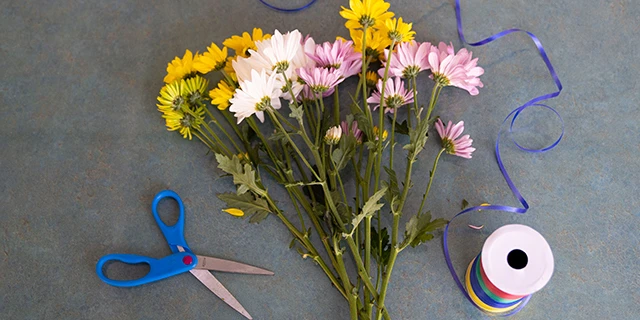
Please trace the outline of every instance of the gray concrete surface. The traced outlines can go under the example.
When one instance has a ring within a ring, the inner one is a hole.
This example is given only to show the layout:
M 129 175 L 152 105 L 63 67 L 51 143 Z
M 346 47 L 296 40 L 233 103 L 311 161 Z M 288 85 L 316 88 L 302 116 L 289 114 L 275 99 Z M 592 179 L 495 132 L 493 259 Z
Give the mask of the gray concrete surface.
M 320 0 L 305 12 L 286 14 L 275 12 L 251 0 L 225 1 L 41 1 L 6 0 L 0 8 L 0 319 L 240 319 L 239 315 L 212 295 L 189 274 L 133 289 L 115 288 L 100 282 L 93 269 L 98 258 L 106 253 L 125 252 L 161 257 L 170 252 L 149 211 L 154 193 L 171 187 L 186 200 L 186 237 L 194 252 L 252 263 L 276 271 L 275 277 L 216 275 L 256 319 L 348 319 L 347 304 L 331 286 L 319 268 L 287 248 L 290 238 L 282 224 L 272 217 L 257 225 L 219 213 L 223 204 L 214 194 L 232 189 L 230 179 L 221 177 L 205 147 L 166 131 L 154 103 L 169 61 L 187 49 L 203 51 L 208 44 L 256 27 L 271 31 L 297 28 L 321 41 L 348 35 L 338 11 L 348 1 Z M 542 40 L 566 88 L 560 97 L 549 103 L 563 115 L 567 132 L 559 147 L 545 154 L 526 154 L 507 142 L 502 147 L 505 165 L 532 208 L 526 216 L 485 212 L 462 218 L 452 227 L 451 244 L 454 263 L 460 272 L 480 249 L 485 238 L 500 225 L 519 222 L 534 227 L 547 238 L 555 254 L 556 268 L 552 280 L 515 319 L 637 319 L 640 300 L 639 218 L 640 141 L 638 97 L 640 4 L 634 1 L 482 1 L 462 1 L 468 40 L 476 40 L 512 26 L 532 31 Z M 508 112 L 531 97 L 553 91 L 553 84 L 531 41 L 523 35 L 514 35 L 473 51 L 486 71 L 480 96 L 472 97 L 462 90 L 445 90 L 436 113 L 446 119 L 464 120 L 477 148 L 472 161 L 447 157 L 441 163 L 429 206 L 437 217 L 451 218 L 462 201 L 517 205 L 494 162 L 493 146 L 501 121 Z M 443 259 L 440 239 L 402 253 L 396 265 L 387 304 L 395 319 L 487 319 L 464 299 L 452 281 Z M 391 0 L 393 11 L 413 23 L 420 41 L 451 41 L 459 48 L 452 1 Z M 553 140 L 558 131 L 554 118 L 542 111 L 522 120 L 522 128 L 542 131 L 542 135 L 521 137 L 535 148 Z M 406 210 L 416 210 L 434 154 L 433 148 L 421 155 L 414 178 L 416 185 Z M 286 211 L 293 213 L 282 190 L 272 188 Z M 480 232 L 467 228 L 468 223 L 486 225 Z

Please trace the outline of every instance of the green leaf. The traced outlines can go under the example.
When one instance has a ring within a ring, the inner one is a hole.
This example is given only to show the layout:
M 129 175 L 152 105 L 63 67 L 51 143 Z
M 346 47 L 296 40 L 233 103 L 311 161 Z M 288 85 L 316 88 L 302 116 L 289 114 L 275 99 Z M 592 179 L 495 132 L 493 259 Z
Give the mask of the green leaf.
M 405 119 L 402 123 L 396 122 L 395 128 L 395 132 L 399 134 L 408 135 L 409 135 L 409 129 L 408 124 L 406 120 Z M 393 120 L 393 118 L 389 116 L 386 117 L 392 122 Z
M 339 147 L 335 149 L 331 155 L 331 158 L 335 166 L 337 171 L 344 169 L 348 164 L 351 159 L 354 156 L 357 143 L 356 138 L 352 135 L 343 135 L 340 141 Z
M 242 172 L 242 165 L 238 157 L 234 157 L 230 158 L 224 155 L 217 153 L 215 156 L 218 163 L 218 168 L 227 173 L 233 175 L 238 172 Z
M 267 138 L 267 139 L 271 141 L 279 141 L 286 144 L 289 142 L 287 137 L 285 133 L 279 130 L 274 132 Z M 286 132 L 290 135 L 292 135 L 295 133 L 291 132 Z
M 269 215 L 270 211 L 267 201 L 261 198 L 257 198 L 251 193 L 238 194 L 234 193 L 225 193 L 216 195 L 227 204 L 227 207 L 240 209 L 247 215 L 252 215 L 249 221 L 252 223 L 257 223 L 265 219 Z
M 267 192 L 258 186 L 256 180 L 256 173 L 250 164 L 242 165 L 238 157 L 234 156 L 230 158 L 221 154 L 216 154 L 216 158 L 218 162 L 218 168 L 233 176 L 233 181 L 237 186 L 237 194 L 241 195 L 250 190 L 260 195 L 263 195 Z
M 391 251 L 391 247 L 388 233 L 387 228 L 383 228 L 379 235 L 376 229 L 372 225 L 371 230 L 371 241 L 372 255 L 379 265 L 385 267 L 388 263 Z M 382 253 L 380 256 L 380 251 Z
M 469 204 L 467 200 L 465 199 L 463 199 L 462 202 L 461 206 L 461 210 L 463 210 L 468 207 Z
M 397 176 L 396 172 L 392 169 L 386 166 L 383 167 L 385 171 L 389 177 L 389 182 L 382 182 L 388 185 L 389 192 L 387 194 L 385 198 L 386 198 L 389 203 L 391 203 L 394 197 L 399 197 L 400 193 L 400 192 L 397 180 Z
M 357 120 L 358 124 L 358 128 L 363 132 L 366 137 L 373 137 L 373 128 L 369 121 L 367 117 L 364 113 L 360 112 L 361 113 L 354 113 L 355 119 Z
M 299 106 L 297 108 L 294 103 L 290 103 L 289 106 L 291 112 L 289 115 L 289 117 L 297 119 L 300 122 L 304 121 L 302 120 L 304 112 L 303 113 L 303 108 Z
M 379 200 L 384 196 L 387 191 L 387 187 L 383 187 L 370 197 L 365 203 L 362 209 L 362 214 L 369 215 L 373 215 L 374 213 L 382 208 L 384 204 L 383 203 L 379 203 Z
M 416 128 L 409 128 L 410 143 L 404 146 L 403 149 L 408 150 L 411 154 L 417 155 L 423 149 L 428 137 L 427 138 L 427 133 L 429 128 L 430 122 L 423 119 L 417 124 Z
M 336 168 L 339 168 L 339 165 L 342 161 L 343 155 L 344 157 L 344 153 L 340 148 L 336 148 L 331 155 L 331 158 Z
M 429 211 L 423 214 L 418 213 L 416 216 L 412 217 L 406 225 L 405 238 L 402 246 L 411 245 L 413 248 L 422 243 L 430 240 L 434 237 L 432 233 L 433 232 L 444 227 L 448 222 L 447 220 L 440 218 L 431 221 L 431 215 Z
M 352 236 L 361 221 L 366 217 L 374 216 L 372 215 L 379 210 L 384 206 L 384 203 L 379 203 L 379 201 L 385 194 L 388 188 L 383 187 L 369 198 L 362 208 L 361 213 L 355 216 L 352 220 L 353 229 L 349 235 Z

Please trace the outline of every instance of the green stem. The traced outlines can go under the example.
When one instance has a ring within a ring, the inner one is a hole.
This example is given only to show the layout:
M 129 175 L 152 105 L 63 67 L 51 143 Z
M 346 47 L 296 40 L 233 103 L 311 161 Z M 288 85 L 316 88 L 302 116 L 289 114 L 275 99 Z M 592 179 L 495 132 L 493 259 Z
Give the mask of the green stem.
M 202 125 L 209 133 L 220 147 L 221 147 L 223 152 L 225 152 L 227 156 L 231 157 L 233 154 L 228 148 L 219 138 L 215 132 L 212 129 L 206 122 L 203 122 Z
M 311 131 L 311 132 L 315 132 L 316 124 L 317 126 L 316 122 L 315 117 L 312 112 L 308 111 L 310 110 L 306 102 L 303 101 L 303 104 L 304 112 L 307 118 L 307 120 L 309 123 L 309 127 Z
M 265 198 L 269 205 L 289 230 L 304 246 L 311 254 L 313 259 L 317 262 L 343 296 L 348 299 L 347 293 L 341 285 L 328 267 L 311 242 L 306 234 L 302 234 L 283 214 L 281 210 L 277 207 L 268 194 L 263 198 Z
M 443 87 L 437 84 L 436 84 L 432 90 L 431 98 L 430 102 L 425 119 L 429 122 L 430 118 L 432 112 L 435 107 L 439 97 L 439 95 Z
M 225 110 L 221 110 L 220 112 L 221 112 L 228 123 L 233 129 L 237 136 L 242 142 L 245 148 L 245 152 L 248 152 L 250 148 L 249 141 L 245 141 L 245 140 L 239 129 L 235 119 L 230 113 Z
M 413 97 L 414 101 L 413 108 L 409 108 L 409 112 L 407 114 L 407 123 L 409 128 L 411 128 L 411 118 L 415 116 L 417 114 L 419 106 L 418 100 L 417 89 L 417 80 L 415 75 L 413 78 L 412 76 L 412 83 Z
M 334 101 L 334 122 L 336 126 L 340 126 L 340 113 L 339 94 L 339 85 L 336 85 L 335 90 L 333 95 Z
M 333 149 L 333 145 L 331 145 L 330 148 L 329 158 L 329 162 L 332 164 L 333 172 L 332 176 L 337 177 L 338 183 L 340 187 L 344 202 L 346 205 L 348 202 L 348 200 L 343 182 L 340 175 L 339 174 L 338 169 L 333 162 L 331 158 L 332 151 Z M 335 184 L 335 177 L 333 183 Z
M 303 162 L 309 169 L 318 180 L 320 177 L 313 168 L 311 164 L 307 160 L 295 143 L 294 143 L 289 134 L 284 128 L 280 122 L 272 109 L 268 109 L 267 112 L 272 120 L 285 136 L 291 145 L 300 157 Z M 319 167 L 321 165 L 321 161 L 317 160 Z
M 209 108 L 205 107 L 205 111 L 207 114 L 212 120 L 211 121 L 224 133 L 227 138 L 233 145 L 235 149 L 238 153 L 242 152 L 242 149 L 238 146 L 234 140 L 228 133 L 221 125 L 208 109 Z
M 198 133 L 197 131 L 193 131 L 192 134 L 195 136 L 208 147 L 211 151 L 216 152 L 217 152 L 216 149 L 199 134 Z
M 294 197 L 291 191 L 287 188 L 287 192 L 289 193 L 290 197 L 291 198 L 299 218 L 301 225 L 302 229 L 306 231 L 307 229 L 300 209 L 297 202 Z M 283 152 L 285 156 L 287 166 L 289 170 L 292 170 L 292 166 L 290 156 L 287 148 L 285 143 L 281 143 L 281 145 Z
M 352 320 L 357 320 L 357 309 L 356 296 L 353 295 L 352 292 L 353 287 L 346 272 L 346 268 L 344 264 L 343 255 L 343 249 L 339 245 L 338 241 L 336 237 L 333 238 L 334 252 L 335 256 L 339 266 L 339 275 L 343 283 L 343 286 L 345 289 L 350 308 L 350 315 Z
M 323 119 L 322 113 L 320 110 L 319 102 L 317 101 L 320 99 L 316 99 L 315 102 L 317 118 L 316 128 L 315 141 L 315 146 L 319 146 L 320 141 L 322 140 L 320 136 Z
M 442 148 L 435 159 L 433 165 L 432 169 L 430 172 L 429 176 L 429 180 L 425 193 L 424 193 L 418 213 L 422 213 L 423 208 L 427 197 L 430 191 L 430 190 L 437 167 L 438 162 L 441 156 L 445 150 L 446 149 Z
M 398 226 L 401 214 L 405 204 L 409 189 L 413 163 L 414 163 L 418 152 L 412 151 L 407 159 L 407 168 L 405 173 L 404 188 L 399 203 L 398 207 L 393 214 L 393 223 L 391 241 L 391 251 L 388 265 L 385 271 L 379 295 L 378 304 L 379 308 L 376 315 L 376 319 L 381 319 L 384 308 L 384 303 L 389 282 L 394 264 L 398 253 L 401 249 L 398 246 L 397 240 L 398 232 Z M 428 111 L 426 117 L 421 121 L 429 121 L 431 113 L 435 107 L 441 88 L 438 84 L 433 89 Z
M 395 128 L 397 117 L 399 110 L 396 108 L 394 111 L 393 119 L 392 123 L 391 132 L 390 151 L 389 160 L 389 167 L 392 171 L 393 169 L 394 152 L 395 138 Z
M 367 28 L 366 24 L 363 28 L 362 41 L 362 62 L 363 60 L 361 71 L 361 78 L 363 97 L 363 106 L 371 123 L 372 123 L 371 113 L 367 105 L 366 98 L 367 100 L 366 91 L 366 73 L 368 66 L 368 61 L 366 57 L 366 38 L 368 26 Z M 367 61 L 367 63 L 364 62 Z

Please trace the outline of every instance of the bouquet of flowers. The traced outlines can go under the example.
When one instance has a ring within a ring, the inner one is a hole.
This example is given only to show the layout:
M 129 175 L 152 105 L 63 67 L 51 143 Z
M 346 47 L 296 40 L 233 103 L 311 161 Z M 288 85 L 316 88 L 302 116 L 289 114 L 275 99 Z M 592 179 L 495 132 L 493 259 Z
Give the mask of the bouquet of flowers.
M 434 113 L 440 93 L 446 87 L 459 87 L 477 96 L 483 70 L 467 49 L 455 51 L 452 45 L 415 42 L 412 25 L 388 11 L 390 4 L 381 0 L 350 0 L 349 7 L 342 7 L 340 14 L 345 20 L 351 38 L 318 44 L 309 36 L 303 37 L 299 31 L 264 33 L 258 29 L 228 38 L 219 46 L 213 42 L 202 54 L 189 51 L 169 63 L 157 104 L 169 131 L 176 131 L 189 141 L 195 137 L 212 151 L 221 170 L 233 177 L 236 191 L 217 195 L 229 206 L 224 211 L 237 217 L 250 216 L 250 222 L 258 222 L 273 214 L 280 219 L 293 237 L 290 247 L 296 247 L 302 258 L 314 261 L 349 303 L 351 319 L 391 319 L 384 302 L 397 255 L 408 247 L 414 247 L 434 238 L 434 233 L 448 222 L 442 218 L 433 219 L 427 209 L 427 201 L 438 163 L 443 153 L 469 158 L 474 150 L 469 135 L 463 135 L 464 122 L 444 124 Z M 418 212 L 404 212 L 412 182 L 412 168 L 425 146 L 431 125 L 435 127 L 441 141 Z M 268 179 L 277 182 L 289 196 L 296 214 L 282 211 L 263 182 Z M 340 84 L 352 77 L 358 84 L 352 92 L 340 92 Z M 431 89 L 429 104 L 421 105 L 418 100 L 418 91 Z M 404 156 L 407 165 L 403 173 L 395 171 L 395 156 Z M 210 91 L 207 75 L 218 71 L 221 79 Z M 399 224 L 402 215 L 412 215 L 402 230 Z M 356 271 L 355 278 L 347 273 L 347 265 L 352 263 Z M 417 82 L 421 72 L 429 73 L 429 80 Z M 341 105 L 339 95 L 349 95 L 349 103 Z

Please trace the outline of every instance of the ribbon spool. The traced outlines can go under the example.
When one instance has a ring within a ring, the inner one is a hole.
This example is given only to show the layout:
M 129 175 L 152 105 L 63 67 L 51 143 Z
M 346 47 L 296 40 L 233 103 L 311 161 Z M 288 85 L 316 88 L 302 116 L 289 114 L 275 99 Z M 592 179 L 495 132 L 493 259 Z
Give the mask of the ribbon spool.
M 551 278 L 554 267 L 554 261 L 552 252 L 547 242 L 542 235 L 535 230 L 527 226 L 518 224 L 511 224 L 499 228 L 487 238 L 479 255 L 474 258 L 467 269 L 465 276 L 465 287 L 468 294 L 474 304 L 483 311 L 490 314 L 507 314 L 523 307 L 528 301 L 532 294 L 543 288 Z

